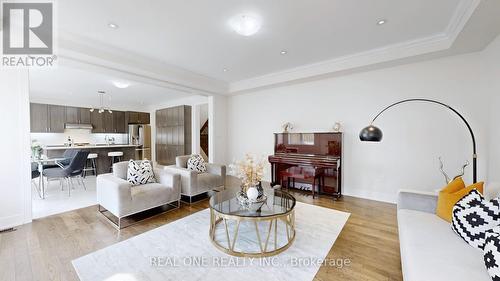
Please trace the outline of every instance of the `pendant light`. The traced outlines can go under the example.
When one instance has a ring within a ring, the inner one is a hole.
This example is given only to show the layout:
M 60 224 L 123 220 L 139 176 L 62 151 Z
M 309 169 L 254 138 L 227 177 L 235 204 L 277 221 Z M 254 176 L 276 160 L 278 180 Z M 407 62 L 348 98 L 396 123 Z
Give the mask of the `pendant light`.
M 100 100 L 100 107 L 98 109 L 98 113 L 105 113 L 103 112 L 107 111 L 111 114 L 112 114 L 112 110 L 107 107 L 104 106 L 104 101 L 105 91 L 99 90 L 98 93 Z M 90 112 L 94 112 L 95 108 L 91 108 L 90 111 Z

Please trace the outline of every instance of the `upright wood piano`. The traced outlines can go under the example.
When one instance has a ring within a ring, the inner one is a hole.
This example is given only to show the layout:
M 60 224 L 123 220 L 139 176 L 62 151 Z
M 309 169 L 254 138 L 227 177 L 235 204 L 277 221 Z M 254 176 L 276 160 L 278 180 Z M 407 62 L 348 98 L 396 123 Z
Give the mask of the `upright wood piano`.
M 268 159 L 272 167 L 272 186 L 280 184 L 280 172 L 292 166 L 307 166 L 317 168 L 322 168 L 324 175 L 324 182 L 323 193 L 332 195 L 339 198 L 342 194 L 341 168 L 342 158 L 342 132 L 332 132 L 330 133 L 275 133 L 274 151 L 274 155 L 270 155 Z

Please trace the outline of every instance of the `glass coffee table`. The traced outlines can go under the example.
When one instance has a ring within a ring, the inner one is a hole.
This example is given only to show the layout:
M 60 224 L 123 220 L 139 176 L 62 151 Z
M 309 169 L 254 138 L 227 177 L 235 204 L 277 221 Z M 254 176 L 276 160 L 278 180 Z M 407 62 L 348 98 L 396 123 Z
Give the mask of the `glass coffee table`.
M 230 188 L 223 191 L 215 193 L 210 199 L 209 203 L 210 207 L 210 224 L 209 235 L 212 242 L 215 247 L 224 252 L 231 255 L 241 257 L 265 257 L 278 254 L 286 250 L 293 242 L 295 238 L 295 217 L 294 210 L 296 202 L 295 198 L 286 192 L 269 188 L 264 188 L 264 193 L 267 198 L 264 202 L 256 203 L 245 206 L 241 204 L 237 198 L 237 195 L 240 189 L 239 188 Z

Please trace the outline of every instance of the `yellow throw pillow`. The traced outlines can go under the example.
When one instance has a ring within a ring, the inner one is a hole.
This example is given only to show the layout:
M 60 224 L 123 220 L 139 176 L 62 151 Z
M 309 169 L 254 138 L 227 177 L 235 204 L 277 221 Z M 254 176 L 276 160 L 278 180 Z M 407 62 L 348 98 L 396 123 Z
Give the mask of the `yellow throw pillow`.
M 454 205 L 462 198 L 474 189 L 478 190 L 483 195 L 483 182 L 476 183 L 467 187 L 466 188 L 463 179 L 459 177 L 451 182 L 439 192 L 438 200 L 437 205 L 436 211 L 436 215 L 445 220 L 451 223 L 452 217 L 452 210 Z

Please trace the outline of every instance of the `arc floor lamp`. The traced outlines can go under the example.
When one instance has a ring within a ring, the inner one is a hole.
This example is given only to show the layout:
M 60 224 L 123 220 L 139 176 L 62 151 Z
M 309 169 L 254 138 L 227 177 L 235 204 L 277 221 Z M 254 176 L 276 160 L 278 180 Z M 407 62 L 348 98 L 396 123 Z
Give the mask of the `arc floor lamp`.
M 475 136 L 472 129 L 470 125 L 464 117 L 456 110 L 450 106 L 441 102 L 435 100 L 427 99 L 416 98 L 414 99 L 408 99 L 396 102 L 388 106 L 381 111 L 374 117 L 369 126 L 362 129 L 359 135 L 361 141 L 379 142 L 383 139 L 383 134 L 381 129 L 373 125 L 373 124 L 380 115 L 387 110 L 395 106 L 403 103 L 414 102 L 424 102 L 437 104 L 442 106 L 450 110 L 460 117 L 460 118 L 465 124 L 470 134 L 472 139 L 473 151 L 473 161 L 472 165 L 473 171 L 473 182 L 476 183 L 477 181 L 477 158 L 476 143 Z

